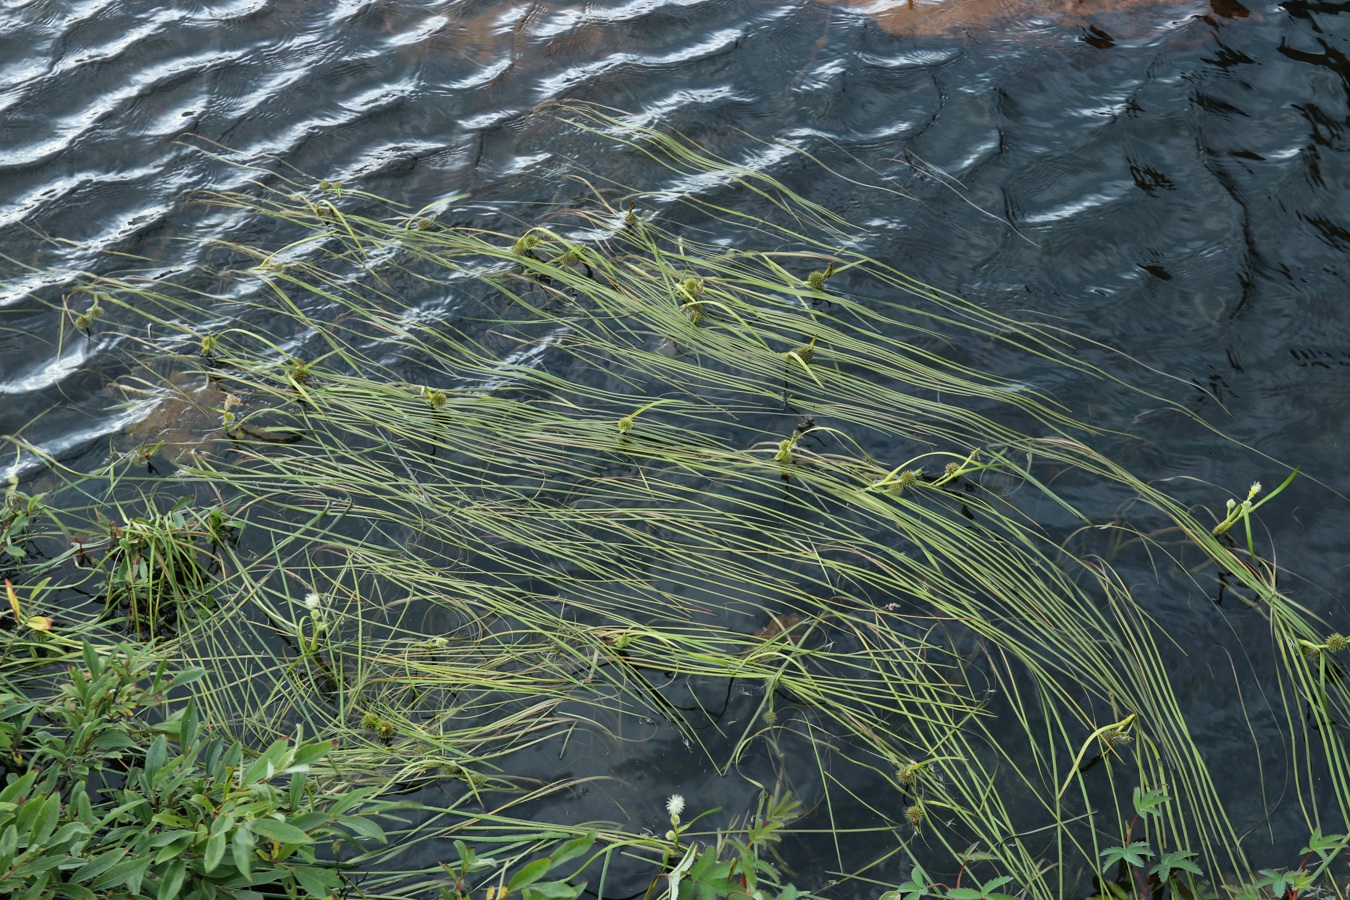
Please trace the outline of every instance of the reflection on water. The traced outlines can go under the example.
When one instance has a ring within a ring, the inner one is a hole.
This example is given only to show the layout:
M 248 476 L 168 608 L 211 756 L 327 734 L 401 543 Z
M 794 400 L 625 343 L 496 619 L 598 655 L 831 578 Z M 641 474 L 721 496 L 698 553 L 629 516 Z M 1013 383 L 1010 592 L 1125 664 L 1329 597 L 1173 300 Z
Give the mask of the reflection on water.
M 650 114 L 730 158 L 757 166 L 872 230 L 865 250 L 924 280 L 1004 312 L 1055 321 L 1176 376 L 1153 384 L 1260 451 L 1310 473 L 1268 517 L 1284 564 L 1308 578 L 1307 605 L 1332 616 L 1338 609 L 1348 511 L 1329 491 L 1350 493 L 1341 458 L 1350 421 L 1350 392 L 1339 362 L 1350 350 L 1350 317 L 1343 302 L 1350 245 L 1347 40 L 1334 4 L 1157 3 L 987 0 L 810 2 L 683 0 L 573 4 L 382 0 L 324 3 L 257 0 L 148 4 L 38 0 L 9 5 L 0 38 L 0 224 L 5 292 L 0 298 L 0 433 L 18 433 L 86 467 L 106 456 L 126 417 L 109 409 L 134 364 L 94 326 L 87 338 L 48 312 L 49 303 L 81 310 L 80 271 L 178 271 L 208 292 L 248 291 L 191 270 L 226 258 L 212 241 L 275 242 L 274 225 L 228 218 L 201 201 L 203 190 L 248 189 L 249 174 L 215 157 L 214 148 L 274 156 L 299 170 L 419 205 L 453 191 L 469 195 L 462 214 L 507 230 L 583 193 L 570 175 L 639 185 L 656 176 L 637 154 L 597 154 L 597 141 L 553 126 L 535 112 L 548 101 L 575 97 Z M 1117 449 L 1148 474 L 1243 484 L 1264 476 L 1200 429 L 1180 427 L 1125 398 L 1041 372 L 1002 371 L 984 348 L 952 348 L 1006 376 L 1040 384 L 1104 426 L 1132 432 Z M 848 177 L 894 188 L 886 201 L 820 183 L 756 140 L 782 140 L 808 150 Z M 453 297 L 427 296 L 427 315 L 447 314 Z M 1203 690 L 1200 670 L 1179 676 L 1180 690 Z M 202 321 L 227 322 L 225 305 L 201 310 Z M 1215 730 L 1229 727 L 1232 711 L 1216 711 Z
M 1235 0 L 1164 3 L 1153 0 L 827 0 L 834 5 L 868 15 L 888 34 L 912 37 L 964 34 L 982 37 L 1000 33 L 1021 40 L 1050 37 L 1057 32 L 1072 30 L 1078 39 L 1102 50 L 1114 46 L 1118 40 L 1156 41 L 1160 35 L 1192 18 L 1247 18 L 1251 11 Z

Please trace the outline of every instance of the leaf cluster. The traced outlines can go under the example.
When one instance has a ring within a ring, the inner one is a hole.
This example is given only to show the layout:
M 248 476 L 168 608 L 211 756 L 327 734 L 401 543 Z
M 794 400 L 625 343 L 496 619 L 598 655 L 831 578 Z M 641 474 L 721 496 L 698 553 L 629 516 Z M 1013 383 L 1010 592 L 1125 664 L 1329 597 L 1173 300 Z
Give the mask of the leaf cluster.
M 722 834 L 709 846 L 690 845 L 678 862 L 656 880 L 647 894 L 649 898 L 656 894 L 657 885 L 664 879 L 669 886 L 665 896 L 670 900 L 719 900 L 744 897 L 756 900 L 795 900 L 802 895 L 795 886 L 783 883 L 782 872 L 766 858 L 781 837 L 781 832 L 797 814 L 799 804 L 784 796 L 762 797 L 758 811 L 741 834 Z
M 28 495 L 11 486 L 5 493 L 3 503 L 0 507 L 0 572 L 9 571 L 26 557 L 30 525 L 43 510 L 44 494 Z
M 535 859 L 510 871 L 494 858 L 481 856 L 461 839 L 454 842 L 460 858 L 455 866 L 441 866 L 454 880 L 452 888 L 442 888 L 441 900 L 470 900 L 475 894 L 471 884 L 475 875 L 490 870 L 501 871 L 501 877 L 497 882 L 486 884 L 483 894 L 489 900 L 501 900 L 518 895 L 521 900 L 576 900 L 586 888 L 586 881 L 576 882 L 574 874 L 560 878 L 547 879 L 548 875 L 590 852 L 596 840 L 596 833 L 592 831 L 568 840 L 549 855 Z
M 1265 900 L 1269 898 L 1295 898 L 1318 885 L 1336 859 L 1350 844 L 1350 835 L 1324 835 L 1316 828 L 1302 852 L 1306 854 L 1303 863 L 1291 869 L 1264 868 L 1235 886 L 1225 886 L 1223 894 L 1206 882 L 1194 851 L 1179 849 L 1161 851 L 1161 839 L 1132 839 L 1135 826 L 1163 818 L 1170 799 L 1165 788 L 1137 786 L 1132 799 L 1136 815 L 1127 828 L 1121 845 L 1104 848 L 1100 853 L 1102 876 L 1097 897 L 1119 900 L 1135 897 L 1153 898 L 1172 897 L 1213 898 L 1229 897 L 1233 900 Z M 1308 865 L 1315 857 L 1317 866 Z
M 190 669 L 170 676 L 163 660 L 148 650 L 121 647 L 104 653 L 85 643 L 82 667 L 72 667 L 52 692 L 0 690 L 0 750 L 7 780 L 0 794 L 0 895 L 16 898 L 62 897 L 77 900 L 260 898 L 265 887 L 289 897 L 328 897 L 343 889 L 343 852 L 362 853 L 361 839 L 387 840 L 374 816 L 389 806 L 370 801 L 371 789 L 332 793 L 321 790 L 309 771 L 333 749 L 330 741 L 278 740 L 259 755 L 248 754 L 241 744 L 206 734 L 190 701 L 165 714 L 169 696 L 204 674 Z

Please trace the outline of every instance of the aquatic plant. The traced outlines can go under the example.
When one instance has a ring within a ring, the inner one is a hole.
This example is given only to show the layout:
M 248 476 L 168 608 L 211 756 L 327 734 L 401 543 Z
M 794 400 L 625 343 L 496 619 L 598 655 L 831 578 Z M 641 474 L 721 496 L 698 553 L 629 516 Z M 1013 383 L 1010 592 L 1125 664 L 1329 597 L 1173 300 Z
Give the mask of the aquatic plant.
M 726 842 L 673 822 L 668 841 L 652 836 L 611 760 L 651 749 L 675 771 L 715 773 L 724 807 L 791 795 L 801 802 L 793 828 L 834 848 L 813 874 L 909 895 L 1066 897 L 1101 876 L 1101 861 L 1144 840 L 1169 859 L 1164 885 L 1192 859 L 1210 875 L 1251 873 L 1250 833 L 1276 810 L 1270 797 L 1240 822 L 1215 773 L 1259 754 L 1259 738 L 1205 747 L 1191 726 L 1216 700 L 1245 711 L 1240 684 L 1259 679 L 1271 711 L 1260 723 L 1285 742 L 1298 828 L 1310 836 L 1350 806 L 1350 765 L 1338 727 L 1348 699 L 1324 625 L 1281 592 L 1272 553 L 1253 539 L 1254 494 L 1211 523 L 1093 447 L 1118 437 L 1084 423 L 1033 379 L 1070 372 L 1157 407 L 1167 401 L 1123 385 L 1062 331 L 1014 321 L 916 281 L 860 251 L 866 233 L 763 172 L 709 155 L 676 134 L 579 106 L 558 111 L 571 129 L 665 168 L 666 179 L 641 193 L 578 172 L 584 203 L 496 228 L 468 226 L 457 196 L 412 209 L 254 162 L 256 189 L 212 201 L 299 231 L 282 251 L 230 244 L 232 286 L 224 296 L 135 276 L 98 280 L 103 306 L 152 331 L 145 355 L 211 382 L 224 397 L 218 429 L 183 449 L 177 477 L 144 485 L 157 505 L 204 493 L 239 526 L 238 540 L 213 543 L 212 613 L 179 622 L 164 651 L 208 663 L 193 689 L 203 717 L 262 747 L 293 728 L 342 739 L 333 765 L 392 790 L 434 786 L 450 798 L 448 837 L 512 847 L 497 880 L 591 826 L 557 819 L 550 797 L 602 787 L 613 805 L 588 806 L 605 849 L 601 884 L 665 865 L 670 896 L 698 871 L 712 884 L 764 875 L 762 851 L 708 854 Z M 1192 646 L 1157 625 L 1137 582 L 1202 594 L 1222 577 L 1270 637 L 1233 648 L 1234 681 L 1182 696 L 1173 678 Z M 24 570 L 60 593 L 89 579 L 61 556 Z M 975 368 L 970 356 L 1020 360 L 1029 377 L 1015 382 Z M 237 324 L 204 332 L 193 309 L 222 304 Z M 1166 787 L 1168 802 L 1151 808 L 1136 838 L 1133 798 Z M 98 496 L 98 483 L 68 472 L 79 490 Z M 1245 546 L 1226 534 L 1242 522 Z

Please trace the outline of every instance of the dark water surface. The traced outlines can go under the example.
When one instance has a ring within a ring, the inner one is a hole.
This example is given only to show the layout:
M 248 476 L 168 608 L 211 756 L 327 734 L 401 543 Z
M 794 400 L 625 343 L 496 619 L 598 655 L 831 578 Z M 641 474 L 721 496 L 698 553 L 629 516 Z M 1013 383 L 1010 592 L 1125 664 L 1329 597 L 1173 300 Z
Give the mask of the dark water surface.
M 577 170 L 639 187 L 660 177 L 592 139 L 564 132 L 537 111 L 550 100 L 581 99 L 646 114 L 724 155 L 753 163 L 874 232 L 866 251 L 925 281 L 1007 314 L 1049 321 L 1118 349 L 1167 375 L 1143 379 L 1254 449 L 1309 475 L 1263 512 L 1283 566 L 1307 581 L 1288 585 L 1295 599 L 1336 623 L 1345 615 L 1339 583 L 1350 565 L 1350 470 L 1342 463 L 1350 420 L 1350 314 L 1345 283 L 1350 236 L 1350 60 L 1350 5 L 1293 0 L 1279 5 L 1143 5 L 1081 17 L 950 4 L 942 20 L 896 28 L 889 19 L 819 2 L 644 0 L 574 4 L 479 2 L 70 2 L 9 2 L 0 11 L 0 247 L 0 434 L 19 434 L 76 467 L 98 464 L 142 408 L 109 411 L 129 364 L 111 340 L 63 337 L 49 309 L 90 272 L 182 270 L 212 260 L 211 240 L 269 243 L 268 225 L 220 215 L 197 200 L 202 190 L 247 189 L 248 174 L 204 151 L 217 145 L 246 154 L 272 154 L 297 170 L 419 206 L 452 191 L 484 209 L 484 224 L 522 220 L 578 195 Z M 1147 477 L 1197 479 L 1175 486 L 1183 501 L 1216 505 L 1258 479 L 1276 483 L 1282 471 L 1128 395 L 1060 381 L 1049 385 L 1080 414 L 1138 436 L 1111 449 Z M 852 178 L 889 185 L 912 200 L 826 184 L 754 137 L 796 144 Z M 1159 618 L 1191 629 L 1205 597 L 1157 596 Z M 1200 660 L 1178 693 L 1202 693 L 1214 661 Z M 0 470 L 39 475 L 28 456 L 7 455 Z M 1215 710 L 1214 740 L 1228 740 L 1235 713 Z M 426 297 L 428 313 L 446 312 L 453 300 Z M 223 310 L 201 309 L 202 322 L 222 322 Z

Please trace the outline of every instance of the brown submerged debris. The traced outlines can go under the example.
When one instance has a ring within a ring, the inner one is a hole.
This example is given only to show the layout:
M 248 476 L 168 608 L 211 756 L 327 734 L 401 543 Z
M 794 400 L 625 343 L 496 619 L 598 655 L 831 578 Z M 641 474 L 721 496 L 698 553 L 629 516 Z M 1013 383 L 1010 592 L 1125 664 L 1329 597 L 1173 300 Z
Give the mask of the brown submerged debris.
M 789 643 L 796 644 L 802 637 L 804 630 L 800 626 L 805 622 L 800 614 L 788 612 L 783 614 L 770 614 L 770 620 L 754 633 L 753 637 L 762 642 L 767 642 L 783 635 Z
M 1143 37 L 1170 23 L 1193 17 L 1213 21 L 1214 17 L 1228 19 L 1247 18 L 1251 12 L 1237 0 L 1184 0 L 1170 3 L 1163 0 L 816 0 L 831 6 L 871 17 L 882 30 L 890 34 L 919 37 L 994 32 L 1022 35 L 1029 38 L 1039 29 L 1030 28 L 1030 23 L 1047 23 L 1079 35 L 1079 39 L 1103 50 L 1113 45 L 1116 37 L 1131 39 Z

